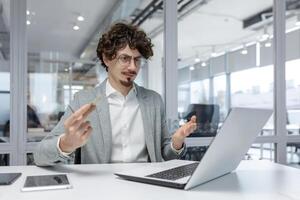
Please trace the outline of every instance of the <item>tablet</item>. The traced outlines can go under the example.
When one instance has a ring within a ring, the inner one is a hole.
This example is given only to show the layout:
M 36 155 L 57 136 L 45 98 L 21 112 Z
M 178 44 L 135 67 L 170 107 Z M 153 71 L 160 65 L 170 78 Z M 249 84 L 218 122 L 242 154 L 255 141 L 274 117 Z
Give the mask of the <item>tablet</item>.
M 72 188 L 72 187 L 68 179 L 67 174 L 54 174 L 52 175 L 45 175 L 31 176 L 27 176 L 23 187 L 21 190 L 24 191 L 33 191 L 44 190 L 63 189 L 68 189 Z
M 21 173 L 0 173 L 0 185 L 9 185 L 13 183 L 17 178 L 21 176 Z

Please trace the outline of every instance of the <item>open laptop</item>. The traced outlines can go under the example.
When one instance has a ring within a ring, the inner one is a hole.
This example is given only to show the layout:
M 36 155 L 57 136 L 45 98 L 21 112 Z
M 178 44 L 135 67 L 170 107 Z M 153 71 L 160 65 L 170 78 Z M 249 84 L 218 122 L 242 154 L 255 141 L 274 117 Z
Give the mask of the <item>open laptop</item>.
M 214 139 L 200 162 L 181 160 L 173 160 L 164 162 L 148 164 L 149 166 L 116 173 L 114 174 L 127 180 L 159 185 L 164 186 L 188 190 L 189 189 L 217 178 L 229 173 L 235 169 L 243 158 L 259 133 L 272 114 L 272 110 L 247 108 L 233 108 L 227 117 L 223 125 Z

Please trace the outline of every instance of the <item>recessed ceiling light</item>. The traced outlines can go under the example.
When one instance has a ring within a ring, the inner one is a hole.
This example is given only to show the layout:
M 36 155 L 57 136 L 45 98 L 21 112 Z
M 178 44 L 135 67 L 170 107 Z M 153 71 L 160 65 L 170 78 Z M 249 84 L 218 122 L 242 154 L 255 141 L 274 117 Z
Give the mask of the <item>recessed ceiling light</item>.
M 297 18 L 295 25 L 297 26 L 300 26 L 300 14 L 299 15 L 298 13 Z
M 217 55 L 217 53 L 216 52 L 212 52 L 211 55 L 211 57 L 216 57 Z
M 246 55 L 248 53 L 247 49 L 243 49 L 242 51 L 241 49 L 241 54 L 244 55 Z
M 26 12 L 27 15 L 30 15 L 30 11 L 28 9 Z
M 248 54 L 248 50 L 247 49 L 246 44 L 243 44 L 243 47 L 241 51 L 239 52 L 243 55 L 244 55 Z
M 79 30 L 81 28 L 77 25 L 74 25 L 73 28 L 73 30 Z
M 192 71 L 195 70 L 195 67 L 193 65 L 188 68 Z
M 272 45 L 270 41 L 268 41 L 265 43 L 265 47 L 271 47 Z
M 202 62 L 201 66 L 204 67 L 208 66 L 207 65 L 206 62 Z
M 31 23 L 28 19 L 26 22 L 27 25 L 30 25 Z
M 78 21 L 84 21 L 84 17 L 81 15 L 80 14 L 77 18 Z

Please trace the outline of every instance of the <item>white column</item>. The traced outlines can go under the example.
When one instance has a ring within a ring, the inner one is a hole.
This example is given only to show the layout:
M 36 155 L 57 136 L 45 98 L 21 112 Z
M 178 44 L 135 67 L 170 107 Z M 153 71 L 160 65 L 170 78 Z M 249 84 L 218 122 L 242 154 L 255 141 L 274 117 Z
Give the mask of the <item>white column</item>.
M 166 109 L 166 116 L 170 131 L 174 130 L 173 124 L 174 126 L 178 120 L 178 88 L 178 68 L 177 59 L 178 55 L 177 36 L 177 1 L 171 0 L 164 0 L 164 59 L 164 72 L 165 76 L 164 87 L 164 93 Z
M 24 165 L 26 162 L 26 157 L 25 146 L 26 142 L 27 114 L 27 69 L 27 52 L 26 19 L 26 0 L 10 0 L 10 67 L 11 71 L 10 75 L 11 89 L 11 102 L 10 109 L 11 107 L 10 122 L 10 128 L 11 144 L 15 147 L 10 160 L 10 165 Z
M 273 11 L 274 19 L 274 76 L 274 120 L 275 134 L 278 138 L 278 142 L 276 146 L 276 162 L 283 164 L 286 164 L 286 150 L 287 138 L 286 121 L 287 117 L 286 112 L 286 93 L 285 70 L 286 51 L 285 28 L 286 28 L 285 23 L 286 17 L 285 19 L 286 4 L 286 0 L 274 0 L 274 7 Z

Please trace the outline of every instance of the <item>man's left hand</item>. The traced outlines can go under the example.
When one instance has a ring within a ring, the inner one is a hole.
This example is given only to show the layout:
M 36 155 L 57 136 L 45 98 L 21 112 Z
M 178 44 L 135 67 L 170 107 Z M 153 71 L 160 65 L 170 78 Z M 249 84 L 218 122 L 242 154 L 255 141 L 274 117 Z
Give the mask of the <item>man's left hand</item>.
M 196 117 L 197 116 L 193 115 L 190 121 L 185 124 L 178 129 L 177 130 L 172 137 L 172 141 L 173 147 L 177 150 L 181 149 L 183 145 L 184 141 L 185 138 L 190 135 L 190 134 L 196 130 L 197 126 L 196 119 Z

